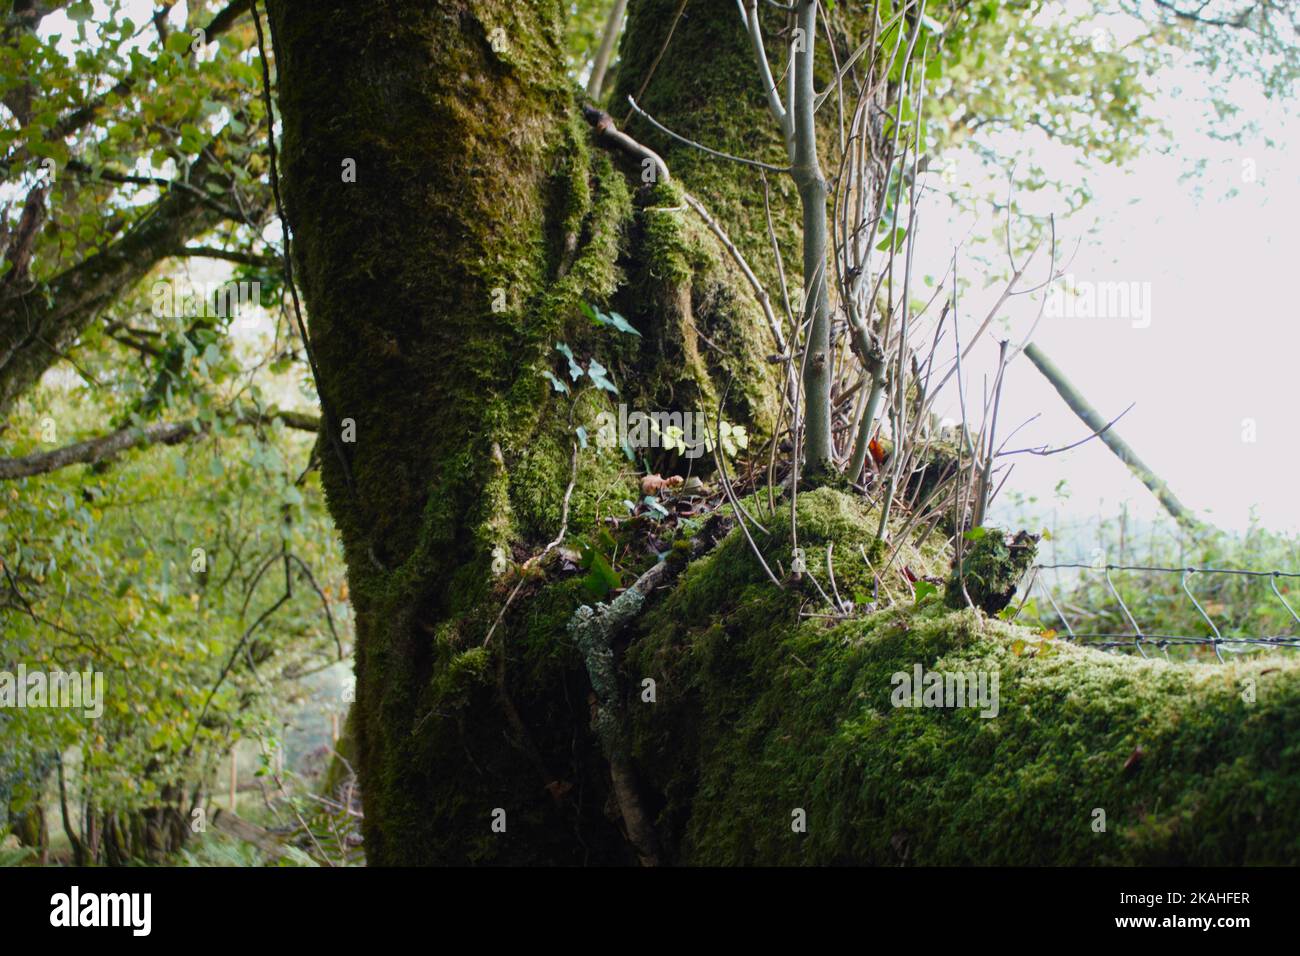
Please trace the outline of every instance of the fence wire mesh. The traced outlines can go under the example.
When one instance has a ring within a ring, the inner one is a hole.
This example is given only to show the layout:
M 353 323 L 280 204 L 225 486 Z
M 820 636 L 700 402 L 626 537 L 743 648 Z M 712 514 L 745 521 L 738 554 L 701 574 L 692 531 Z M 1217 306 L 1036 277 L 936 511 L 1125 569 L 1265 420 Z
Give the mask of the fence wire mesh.
M 1013 619 L 1030 609 L 1040 626 L 1059 632 L 1073 642 L 1115 652 L 1135 652 L 1147 658 L 1153 650 L 1170 659 L 1170 649 L 1183 658 L 1209 657 L 1209 650 L 1220 663 L 1225 661 L 1224 653 L 1256 653 L 1272 648 L 1300 649 L 1300 618 L 1278 583 L 1300 582 L 1300 572 L 1224 568 L 1110 564 L 1056 563 L 1033 565 Z M 1157 614 L 1161 624 L 1145 629 L 1138 618 Z M 1034 600 L 1035 592 L 1045 597 L 1051 613 L 1047 616 Z M 1057 591 L 1048 580 L 1048 571 L 1059 589 L 1066 577 L 1070 589 Z M 1198 598 L 1191 583 L 1209 581 Z M 1269 586 L 1264 602 L 1256 600 L 1264 582 Z

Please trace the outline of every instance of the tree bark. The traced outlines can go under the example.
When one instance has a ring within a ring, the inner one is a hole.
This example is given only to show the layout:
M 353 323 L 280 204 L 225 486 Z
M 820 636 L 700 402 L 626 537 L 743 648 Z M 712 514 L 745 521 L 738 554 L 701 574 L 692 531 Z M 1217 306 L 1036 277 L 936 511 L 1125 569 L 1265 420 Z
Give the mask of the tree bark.
M 802 44 L 795 54 L 795 79 L 793 101 L 786 106 L 795 116 L 794 176 L 801 199 L 803 231 L 803 270 L 806 311 L 811 317 L 803 365 L 803 396 L 805 427 L 805 471 L 809 476 L 825 475 L 834 469 L 833 443 L 831 428 L 831 318 L 830 314 L 827 209 L 827 184 L 819 162 L 816 123 L 813 111 L 815 54 L 817 47 L 817 2 L 801 5 L 798 15 L 798 28 L 802 33 Z
M 268 3 L 278 67 L 285 194 L 323 396 L 340 420 L 356 422 L 346 464 L 325 454 L 322 469 L 329 504 L 344 541 L 357 631 L 355 722 L 367 858 L 375 865 L 480 860 L 577 862 L 626 852 L 593 794 L 602 790 L 593 742 L 572 739 L 586 707 L 575 660 L 552 662 L 527 696 L 515 688 L 520 655 L 503 634 L 490 651 L 482 647 L 494 605 L 491 553 L 533 522 L 518 512 L 560 502 L 565 482 L 526 483 L 542 447 L 563 448 L 556 460 L 566 472 L 568 440 L 555 441 L 560 415 L 548 407 L 542 362 L 562 336 L 562 319 L 589 273 L 581 251 L 570 252 L 581 229 L 572 214 L 588 186 L 589 165 L 563 69 L 559 3 L 514 4 L 503 1 L 371 4 L 363 18 L 344 0 L 300 4 Z M 439 687 L 484 673 L 497 676 L 485 686 L 474 682 L 454 713 L 442 708 Z M 349 158 L 356 163 L 356 182 L 343 182 L 342 166 Z M 497 808 L 505 811 L 506 833 L 491 829 Z M 445 779 L 455 765 L 472 768 L 454 780 Z M 586 800 L 559 797 L 578 788 Z
M 760 431 L 774 416 L 776 370 L 765 360 L 772 347 L 749 288 L 667 183 L 642 184 L 641 169 L 595 148 L 564 74 L 559 4 L 381 2 L 362 19 L 342 0 L 306 5 L 273 0 L 269 6 L 282 117 L 284 192 L 323 398 L 341 422 L 354 421 L 356 441 L 323 458 L 322 479 L 345 549 L 357 628 L 355 728 L 368 860 L 377 864 L 478 859 L 517 862 L 635 862 L 636 853 L 604 806 L 614 784 L 589 725 L 585 663 L 561 638 L 574 598 L 537 610 L 529 586 L 490 645 L 483 643 L 510 590 L 491 574 L 493 547 L 535 550 L 555 534 L 570 472 L 573 426 L 541 373 L 550 366 L 556 343 L 582 337 L 581 301 L 608 302 L 625 310 L 645 339 L 616 347 L 619 398 L 635 406 L 717 410 L 712 381 L 734 380 L 726 416 Z M 725 51 L 691 67 L 710 88 L 733 87 L 760 141 L 771 141 L 763 102 L 734 73 L 753 66 L 733 12 L 704 7 L 685 19 L 652 84 L 673 80 L 702 44 Z M 731 169 L 715 170 L 717 214 L 773 273 L 766 235 L 746 228 L 762 184 Z M 602 498 L 616 502 L 629 493 L 617 467 L 584 462 L 576 471 L 572 526 L 591 522 Z M 634 58 L 663 37 L 675 0 L 633 4 L 622 55 Z M 492 810 L 506 810 L 507 833 L 494 840 Z M 508 838 L 516 826 L 530 830 L 527 842 Z M 342 175 L 346 160 L 355 160 L 355 182 Z M 675 118 L 690 104 L 668 97 Z M 678 152 L 684 169 L 698 160 Z

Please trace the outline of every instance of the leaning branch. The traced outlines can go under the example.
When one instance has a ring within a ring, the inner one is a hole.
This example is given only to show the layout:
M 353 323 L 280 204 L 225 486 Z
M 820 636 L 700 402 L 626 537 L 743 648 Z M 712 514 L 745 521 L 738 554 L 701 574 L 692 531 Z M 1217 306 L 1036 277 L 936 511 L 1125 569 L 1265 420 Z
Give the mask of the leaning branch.
M 1190 529 L 1201 527 L 1201 523 L 1191 511 L 1181 503 L 1165 483 L 1139 458 L 1134 450 L 1111 428 L 1110 423 L 1086 399 L 1036 345 L 1031 343 L 1024 348 L 1024 353 L 1053 386 L 1073 412 L 1083 421 L 1154 495 L 1178 523 Z

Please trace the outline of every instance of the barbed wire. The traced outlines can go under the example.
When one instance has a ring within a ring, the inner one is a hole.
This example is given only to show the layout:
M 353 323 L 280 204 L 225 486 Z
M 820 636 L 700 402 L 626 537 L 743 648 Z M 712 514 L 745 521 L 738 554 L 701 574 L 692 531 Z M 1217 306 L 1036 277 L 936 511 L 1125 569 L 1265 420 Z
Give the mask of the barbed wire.
M 1278 569 L 1262 570 L 1186 566 L 1180 567 L 1149 565 L 1064 563 L 1034 564 L 1023 595 L 1011 620 L 1017 620 L 1037 584 L 1048 601 L 1071 641 L 1106 650 L 1134 649 L 1145 658 L 1149 656 L 1145 647 L 1150 646 L 1161 651 L 1167 660 L 1169 647 L 1212 646 L 1219 663 L 1224 663 L 1223 650 L 1244 652 L 1263 647 L 1288 647 L 1300 650 L 1300 635 L 1225 635 L 1188 586 L 1188 579 L 1194 575 L 1225 575 L 1268 579 L 1272 593 L 1294 623 L 1300 626 L 1300 618 L 1276 585 L 1279 578 L 1300 579 L 1300 573 Z M 1199 635 L 1144 632 L 1110 576 L 1114 572 L 1137 572 L 1145 574 L 1179 574 L 1182 591 L 1212 633 Z M 1131 629 L 1118 633 L 1078 632 L 1060 607 L 1051 588 L 1040 572 L 1055 571 L 1102 572 L 1108 590 Z

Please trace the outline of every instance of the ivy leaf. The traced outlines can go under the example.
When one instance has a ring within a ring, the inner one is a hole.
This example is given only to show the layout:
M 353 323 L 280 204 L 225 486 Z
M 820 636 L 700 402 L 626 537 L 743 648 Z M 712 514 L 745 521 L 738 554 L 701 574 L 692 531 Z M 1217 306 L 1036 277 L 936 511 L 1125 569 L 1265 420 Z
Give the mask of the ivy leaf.
M 643 500 L 646 505 L 654 512 L 663 518 L 669 517 L 669 510 L 661 504 L 656 496 L 646 496 Z
M 734 425 L 724 421 L 719 424 L 719 435 L 724 452 L 730 457 L 734 457 L 739 449 L 745 449 L 748 443 L 747 430 L 742 426 Z
M 640 337 L 641 333 L 636 329 L 620 314 L 616 312 L 612 312 L 605 316 L 607 323 L 619 331 L 624 333 L 636 335 Z
M 592 359 L 588 366 L 587 373 L 597 387 L 601 388 L 614 394 L 618 394 L 618 389 L 607 376 L 607 369 L 596 360 Z
M 556 348 L 567 360 L 569 364 L 569 373 L 573 381 L 580 379 L 584 373 L 583 369 L 578 364 L 570 348 L 564 343 L 557 343 Z
M 595 324 L 601 326 L 611 326 L 621 332 L 636 335 L 640 338 L 640 333 L 618 312 L 604 313 L 583 301 L 580 305 L 581 311 Z
M 568 384 L 561 380 L 548 369 L 543 371 L 543 375 L 549 380 L 555 392 L 568 394 L 570 391 Z
M 612 590 L 621 586 L 621 578 L 604 555 L 587 544 L 582 544 L 579 565 L 590 572 L 583 578 L 583 585 L 597 600 L 602 599 Z

